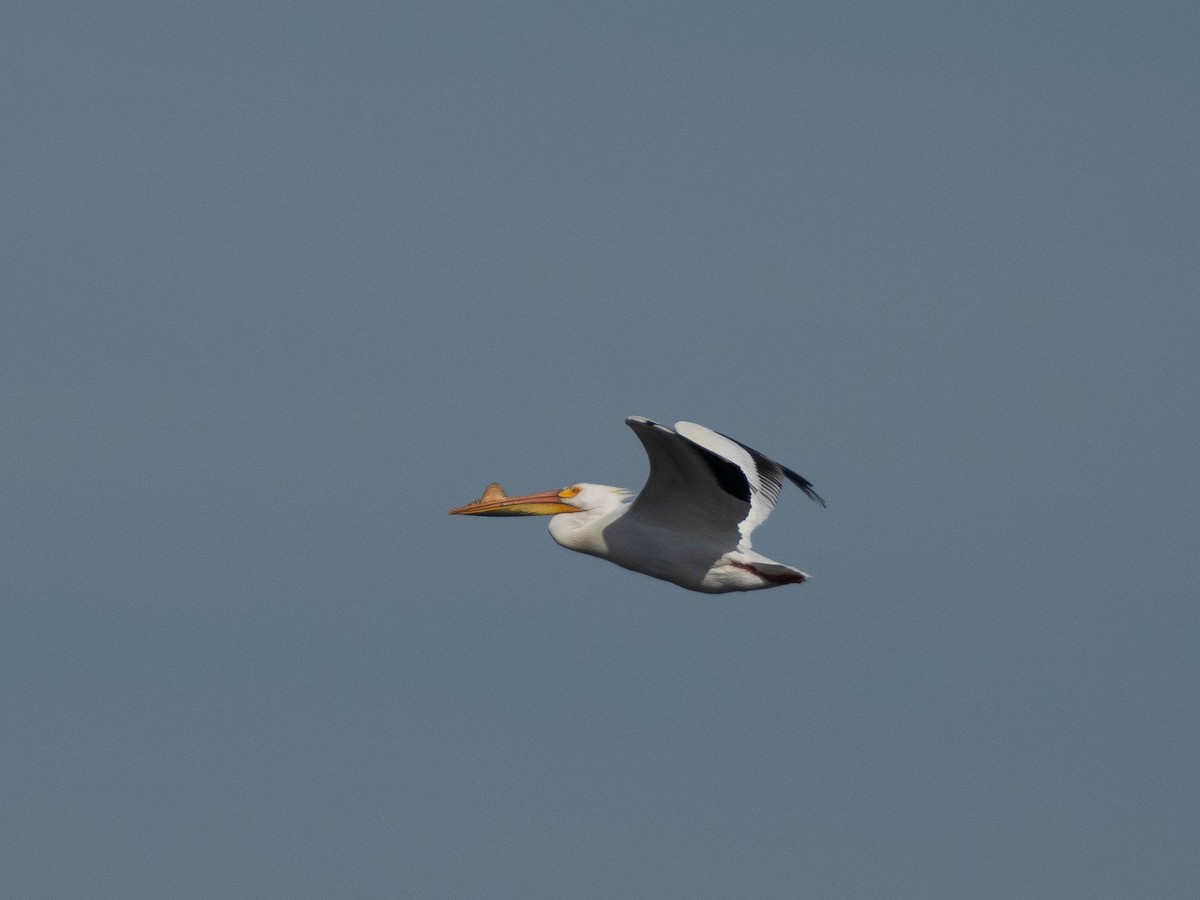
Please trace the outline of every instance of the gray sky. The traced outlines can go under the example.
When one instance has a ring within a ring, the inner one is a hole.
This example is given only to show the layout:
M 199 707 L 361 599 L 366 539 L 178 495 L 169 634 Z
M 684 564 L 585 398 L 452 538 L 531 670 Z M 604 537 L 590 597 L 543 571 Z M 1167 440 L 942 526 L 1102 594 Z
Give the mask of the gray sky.
M 4 426 L 0 632 L 0 894 L 15 897 L 1194 897 L 1200 874 L 1198 539 L 1200 338 L 1199 7 L 1185 3 L 705 3 L 8 4 L 2 18 L 0 413 Z M 445 514 L 494 479 L 522 492 L 583 480 L 640 487 L 646 461 L 623 416 L 714 426 L 807 475 L 830 504 L 822 511 L 791 488 L 754 546 L 813 575 L 806 586 L 711 598 L 556 548 L 539 520 L 462 520 Z

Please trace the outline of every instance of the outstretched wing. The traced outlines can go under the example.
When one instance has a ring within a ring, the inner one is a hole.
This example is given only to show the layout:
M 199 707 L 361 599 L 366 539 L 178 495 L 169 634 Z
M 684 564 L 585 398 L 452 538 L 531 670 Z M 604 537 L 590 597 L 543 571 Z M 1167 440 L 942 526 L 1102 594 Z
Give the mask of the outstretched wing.
M 661 527 L 694 532 L 741 550 L 749 550 L 751 532 L 768 517 L 779 497 L 785 477 L 797 484 L 810 498 L 825 505 L 806 479 L 741 443 L 695 423 L 677 422 L 674 429 L 635 415 L 625 420 L 642 442 L 650 461 L 650 476 L 628 513 Z

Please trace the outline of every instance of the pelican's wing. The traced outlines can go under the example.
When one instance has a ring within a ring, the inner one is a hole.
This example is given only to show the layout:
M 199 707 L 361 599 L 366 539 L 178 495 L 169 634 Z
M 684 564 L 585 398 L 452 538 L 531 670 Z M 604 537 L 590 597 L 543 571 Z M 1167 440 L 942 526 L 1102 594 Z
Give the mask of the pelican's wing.
M 742 550 L 749 550 L 752 531 L 767 518 L 779 497 L 784 477 L 791 479 L 811 498 L 825 505 L 807 480 L 739 442 L 692 422 L 678 422 L 674 430 L 636 415 L 626 420 L 646 449 L 650 462 L 650 477 L 632 505 L 629 514 L 662 527 L 699 532 L 715 538 L 723 537 Z

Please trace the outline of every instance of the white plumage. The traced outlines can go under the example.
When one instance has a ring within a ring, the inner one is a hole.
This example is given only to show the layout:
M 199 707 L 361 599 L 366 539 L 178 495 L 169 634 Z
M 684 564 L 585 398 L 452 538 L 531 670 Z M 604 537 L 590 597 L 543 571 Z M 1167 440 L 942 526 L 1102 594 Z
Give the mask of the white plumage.
M 769 517 L 788 478 L 815 502 L 826 505 L 805 478 L 741 443 L 696 423 L 678 422 L 673 429 L 636 415 L 625 419 L 643 444 L 650 461 L 650 475 L 638 496 L 622 488 L 580 482 L 561 490 L 507 498 L 498 484 L 491 485 L 481 501 L 451 510 L 451 514 L 488 516 L 551 515 L 549 533 L 560 545 L 693 590 L 711 593 L 754 590 L 807 581 L 808 574 L 751 551 L 751 533 Z

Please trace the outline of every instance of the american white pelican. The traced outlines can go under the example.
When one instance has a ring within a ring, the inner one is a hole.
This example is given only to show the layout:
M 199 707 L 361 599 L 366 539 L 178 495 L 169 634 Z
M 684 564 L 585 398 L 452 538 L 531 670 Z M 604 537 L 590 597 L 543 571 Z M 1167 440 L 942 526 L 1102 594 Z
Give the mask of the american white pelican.
M 555 491 L 508 498 L 499 484 L 491 484 L 479 501 L 449 511 L 453 515 L 501 516 L 550 515 L 549 532 L 558 545 L 612 561 L 620 566 L 697 591 L 711 593 L 754 590 L 804 582 L 809 575 L 751 551 L 751 532 L 767 518 L 778 500 L 786 476 L 814 501 L 826 505 L 807 479 L 743 444 L 700 425 L 678 421 L 674 429 L 636 415 L 626 419 L 649 455 L 650 475 L 637 497 L 626 489 L 583 482 Z

